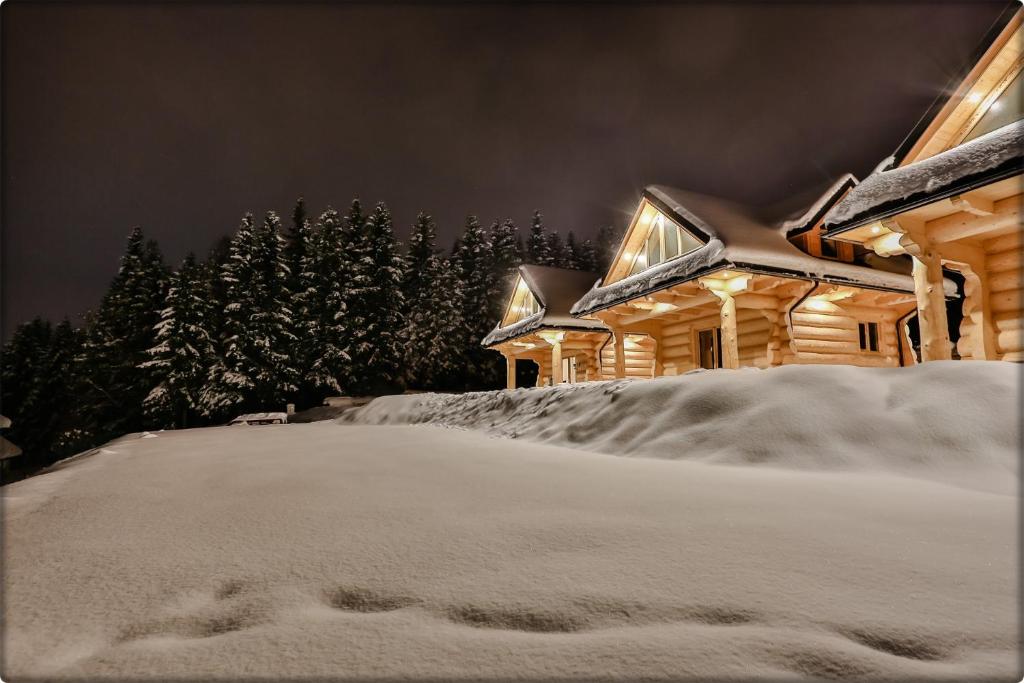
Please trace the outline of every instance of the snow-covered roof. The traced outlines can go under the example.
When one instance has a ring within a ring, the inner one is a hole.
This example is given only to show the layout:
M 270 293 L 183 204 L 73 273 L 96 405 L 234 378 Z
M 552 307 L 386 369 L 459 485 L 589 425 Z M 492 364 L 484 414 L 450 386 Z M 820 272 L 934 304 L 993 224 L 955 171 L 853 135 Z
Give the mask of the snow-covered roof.
M 902 167 L 876 171 L 852 190 L 827 213 L 823 224 L 830 235 L 973 189 L 1021 173 L 1024 168 L 1024 121 L 1017 121 L 932 157 Z
M 782 229 L 769 226 L 755 218 L 749 209 L 729 201 L 663 186 L 648 186 L 644 193 L 646 198 L 696 234 L 706 238 L 704 246 L 606 286 L 596 285 L 572 307 L 573 315 L 585 315 L 637 297 L 724 268 L 792 276 L 820 281 L 913 292 L 913 281 L 910 276 L 828 259 L 817 258 L 805 253 L 788 241 Z
M 542 328 L 574 329 L 607 331 L 607 327 L 600 321 L 576 318 L 571 313 L 573 304 L 600 280 L 600 276 L 591 272 L 535 265 L 520 265 L 519 273 L 541 307 L 540 311 L 506 327 L 498 326 L 482 340 L 482 346 L 489 346 L 525 335 Z
M 805 210 L 798 215 L 783 221 L 778 228 L 789 238 L 811 229 L 835 203 L 838 198 L 847 190 L 856 186 L 858 182 L 855 176 L 847 172 L 831 186 L 813 203 Z

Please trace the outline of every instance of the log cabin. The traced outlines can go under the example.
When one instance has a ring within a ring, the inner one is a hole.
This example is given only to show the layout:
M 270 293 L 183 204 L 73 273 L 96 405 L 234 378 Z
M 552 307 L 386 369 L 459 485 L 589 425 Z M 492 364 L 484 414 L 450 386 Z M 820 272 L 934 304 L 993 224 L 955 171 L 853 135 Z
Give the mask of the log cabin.
M 537 385 L 568 383 L 598 379 L 601 352 L 611 338 L 607 327 L 597 319 L 588 317 L 576 318 L 570 314 L 571 307 L 600 277 L 595 273 L 533 265 L 521 265 L 518 270 L 504 313 L 496 328 L 483 339 L 482 345 L 502 353 L 506 360 L 508 389 L 516 389 L 516 361 L 533 361 L 538 367 Z
M 1022 311 L 1022 238 L 1021 215 L 1024 126 L 1022 119 L 1024 36 L 1020 9 L 982 51 L 968 73 L 947 90 L 953 94 L 938 100 L 897 151 L 831 209 L 824 219 L 825 239 L 849 247 L 866 248 L 883 257 L 912 258 L 923 361 L 945 360 L 957 355 L 963 359 L 1024 360 L 1024 315 Z M 941 287 L 945 269 L 959 272 L 964 280 L 959 338 L 953 347 Z
M 893 367 L 915 362 L 905 322 L 916 313 L 915 283 L 908 270 L 868 266 L 866 250 L 848 244 L 834 245 L 821 239 L 823 216 L 857 184 L 852 176 L 843 177 L 797 217 L 771 223 L 760 218 L 758 212 L 724 200 L 662 186 L 647 187 L 607 274 L 572 306 L 572 315 L 603 321 L 613 340 L 601 358 L 601 377 L 671 376 L 698 368 L 766 367 L 794 363 L 811 363 Z M 630 361 L 629 350 L 640 342 L 650 351 L 650 361 L 640 369 Z M 956 286 L 948 280 L 941 282 L 944 294 L 955 296 Z

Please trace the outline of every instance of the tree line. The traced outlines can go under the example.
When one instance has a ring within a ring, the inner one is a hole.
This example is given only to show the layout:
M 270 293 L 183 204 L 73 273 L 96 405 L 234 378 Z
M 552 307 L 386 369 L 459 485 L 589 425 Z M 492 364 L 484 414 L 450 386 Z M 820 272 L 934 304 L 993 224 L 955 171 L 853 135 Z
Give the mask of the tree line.
M 273 210 L 259 220 L 251 214 L 202 261 L 190 253 L 174 271 L 166 266 L 158 245 L 137 228 L 130 233 L 117 273 L 97 309 L 86 314 L 80 328 L 65 320 L 56 325 L 38 318 L 18 327 L 5 347 L 0 365 L 3 412 L 14 422 L 7 436 L 40 466 L 133 431 L 213 425 L 250 410 L 282 410 L 289 401 L 301 408 L 317 405 L 330 395 L 378 395 L 407 389 L 478 390 L 502 387 L 505 370 L 500 356 L 479 346 L 502 313 L 517 266 L 526 263 L 603 272 L 618 240 L 610 227 L 602 228 L 594 241 L 548 230 L 536 211 L 524 239 L 512 220 L 496 221 L 487 229 L 471 214 L 450 251 L 437 247 L 437 227 L 429 214 L 418 214 L 404 249 L 396 237 L 390 212 L 383 202 L 367 212 L 357 198 L 344 215 L 330 207 L 311 221 L 300 198 L 286 228 Z

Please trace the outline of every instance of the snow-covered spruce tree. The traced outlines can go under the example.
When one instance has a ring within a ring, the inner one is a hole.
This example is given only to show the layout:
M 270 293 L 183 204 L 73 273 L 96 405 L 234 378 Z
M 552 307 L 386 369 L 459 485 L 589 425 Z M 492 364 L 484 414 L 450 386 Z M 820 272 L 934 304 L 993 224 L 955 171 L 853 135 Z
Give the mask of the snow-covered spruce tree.
M 141 365 L 151 370 L 158 383 L 145 399 L 144 409 L 158 426 L 181 428 L 187 427 L 201 411 L 201 395 L 214 359 L 214 346 L 209 328 L 212 310 L 205 269 L 190 253 L 171 277 L 165 307 L 161 312 L 161 318 L 156 327 L 156 345 L 149 350 L 150 359 Z
M 156 324 L 163 306 L 166 289 L 167 272 L 155 242 L 145 240 L 140 229 L 136 228 L 130 233 L 118 273 L 96 312 L 89 316 L 79 365 L 81 382 L 80 395 L 84 430 L 101 441 L 129 432 L 140 430 L 147 426 L 143 413 L 143 401 L 153 385 L 149 370 L 140 366 L 148 357 L 148 350 L 154 345 Z
M 366 223 L 362 246 L 353 251 L 360 257 L 353 265 L 352 291 L 348 310 L 357 312 L 358 325 L 353 323 L 347 332 L 351 362 L 349 382 L 354 393 L 373 395 L 393 392 L 402 388 L 403 384 L 405 350 L 402 336 L 404 328 L 404 309 L 402 289 L 403 273 L 403 262 L 394 233 L 390 214 L 385 204 L 378 203 Z
M 514 222 L 509 218 L 499 224 L 497 221 L 491 226 L 490 235 L 494 273 L 495 278 L 499 281 L 499 298 L 505 298 L 500 294 L 507 291 L 501 288 L 510 286 L 518 267 L 522 262 L 522 257 L 518 232 Z M 503 301 L 498 304 L 503 305 Z
M 305 311 L 302 317 L 307 321 L 306 332 L 299 340 L 302 355 L 307 359 L 308 366 L 305 382 L 312 394 L 310 403 L 319 403 L 326 395 L 342 393 L 348 376 L 349 358 L 347 351 L 348 337 L 348 325 L 346 306 L 347 291 L 351 274 L 347 254 L 347 234 L 342 220 L 336 210 L 328 208 L 319 218 L 313 233 L 312 249 L 303 261 L 301 281 L 306 293 L 302 300 Z
M 227 303 L 224 310 L 222 350 L 224 356 L 213 365 L 203 397 L 203 408 L 209 414 L 224 415 L 236 409 L 281 410 L 287 397 L 296 390 L 296 373 L 291 364 L 291 352 L 294 339 L 287 287 L 288 270 L 282 255 L 283 239 L 279 231 L 280 220 L 274 212 L 268 212 L 262 225 L 255 227 L 251 213 L 246 215 L 230 246 L 229 257 L 222 270 L 222 277 L 225 282 Z
M 291 364 L 295 370 L 297 378 L 297 389 L 294 399 L 301 406 L 316 405 L 322 397 L 314 365 L 319 362 L 323 353 L 321 331 L 321 323 L 323 298 L 320 291 L 322 280 L 318 271 L 318 263 L 324 256 L 319 243 L 321 226 L 312 227 L 306 217 L 306 211 L 303 199 L 299 198 L 293 210 L 291 225 L 285 239 L 284 260 L 288 267 L 288 291 L 291 295 L 290 305 L 292 316 L 291 331 L 295 338 L 291 353 Z
M 499 224 L 497 221 L 490 227 L 491 259 L 492 266 L 490 304 L 488 316 L 492 323 L 497 321 L 500 317 L 511 293 L 518 267 L 522 263 L 516 226 L 510 218 Z
M 72 455 L 60 449 L 61 435 L 76 426 L 75 357 L 80 353 L 80 333 L 66 319 L 53 328 L 49 322 L 37 318 L 18 327 L 0 355 L 0 400 L 5 415 L 12 419 L 12 426 L 6 434 L 34 464 L 44 466 L 65 455 Z M 79 450 L 96 444 L 84 443 Z
M 550 265 L 562 268 L 569 268 L 571 261 L 571 255 L 562 240 L 560 234 L 556 231 L 552 231 L 548 233 L 548 244 L 551 261 Z
M 597 273 L 600 269 L 598 263 L 597 252 L 593 242 L 589 238 L 580 242 L 576 242 L 573 252 L 573 267 L 580 270 Z M 574 238 L 571 231 L 570 239 Z
M 598 271 L 602 273 L 606 273 L 616 253 L 621 236 L 618 230 L 610 225 L 605 225 L 599 229 L 595 245 Z
M 436 228 L 430 216 L 420 212 L 413 227 L 406 258 L 403 286 L 406 308 L 405 332 L 406 354 L 405 377 L 407 385 L 418 388 L 449 388 L 456 385 L 462 369 L 461 289 L 449 263 L 440 257 L 436 245 Z
M 463 345 L 465 362 L 465 377 L 468 388 L 489 388 L 498 386 L 500 356 L 481 347 L 480 342 L 494 326 L 491 297 L 495 288 L 493 276 L 492 252 L 487 233 L 481 228 L 476 216 L 467 216 L 466 226 L 459 241 L 458 251 L 453 256 L 453 261 L 462 290 Z
M 536 209 L 533 213 L 530 232 L 526 244 L 526 262 L 535 265 L 550 266 L 554 264 L 554 259 L 550 249 L 550 241 L 545 229 L 540 211 Z

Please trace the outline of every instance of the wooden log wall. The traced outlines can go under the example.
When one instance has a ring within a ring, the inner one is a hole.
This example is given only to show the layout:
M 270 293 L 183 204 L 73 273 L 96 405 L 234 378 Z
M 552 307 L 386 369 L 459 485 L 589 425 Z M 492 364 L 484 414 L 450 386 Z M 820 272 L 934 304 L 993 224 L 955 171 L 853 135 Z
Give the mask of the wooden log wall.
M 862 366 L 895 367 L 900 365 L 899 343 L 897 338 L 896 319 L 902 312 L 885 305 L 859 304 L 842 300 L 831 302 L 812 298 L 801 303 L 790 312 L 792 337 L 789 345 L 791 353 L 783 357 L 783 364 L 844 364 Z M 859 322 L 877 322 L 879 330 L 879 352 L 862 351 L 859 346 Z
M 654 377 L 655 355 L 656 346 L 654 340 L 648 335 L 628 334 L 626 338 L 625 359 L 625 373 L 627 378 L 640 378 L 649 379 Z M 614 342 L 610 341 L 601 348 L 601 379 L 615 379 L 615 351 Z
M 1024 314 L 1022 310 L 1022 252 L 1024 231 L 1018 230 L 1012 233 L 987 240 L 983 243 L 989 288 L 989 303 L 992 316 L 995 336 L 996 358 L 1010 361 L 1024 361 Z

